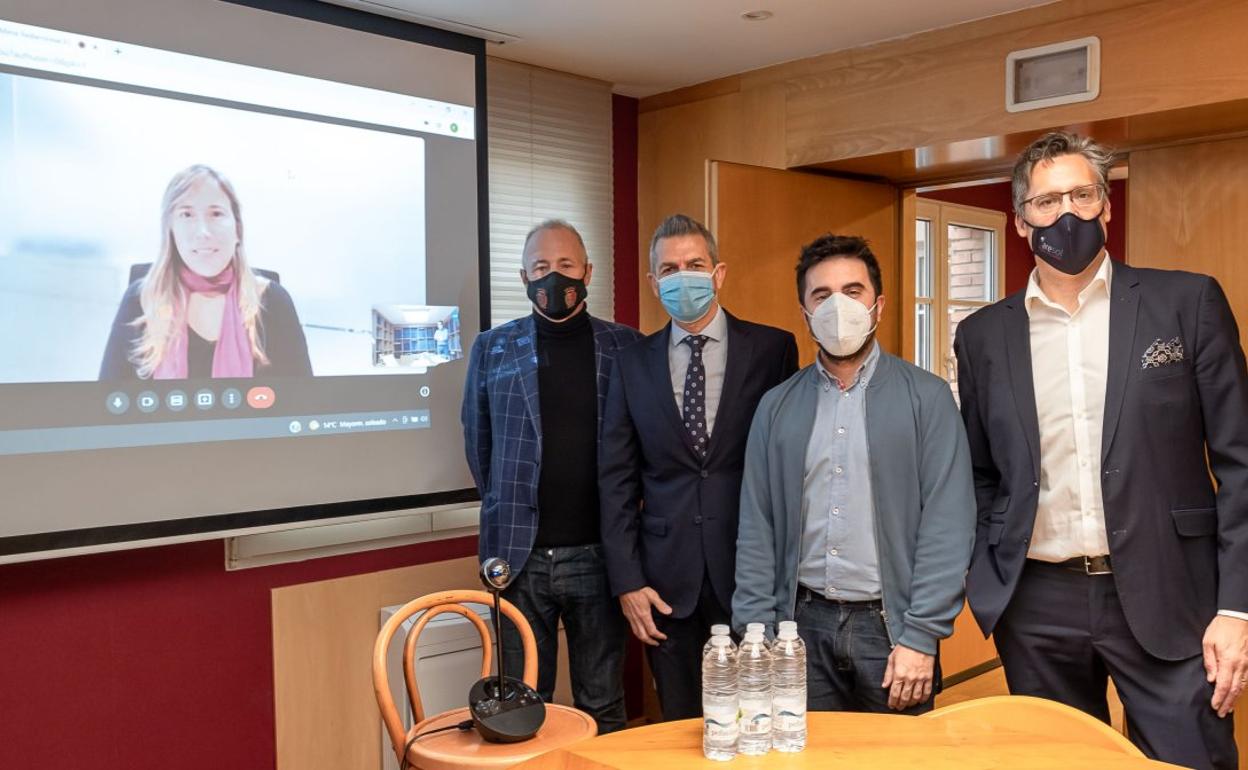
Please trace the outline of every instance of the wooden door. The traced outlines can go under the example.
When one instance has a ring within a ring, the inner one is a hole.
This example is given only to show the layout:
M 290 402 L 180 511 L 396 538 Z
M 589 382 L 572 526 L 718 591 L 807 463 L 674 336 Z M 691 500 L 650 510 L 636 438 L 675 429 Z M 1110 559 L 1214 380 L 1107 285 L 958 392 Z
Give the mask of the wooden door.
M 728 270 L 720 299 L 729 311 L 745 319 L 786 329 L 796 336 L 803 366 L 814 361 L 815 347 L 802 314 L 796 286 L 795 269 L 802 246 L 826 233 L 865 236 L 881 265 L 886 304 L 877 337 L 885 350 L 896 354 L 900 348 L 897 299 L 899 282 L 898 237 L 899 193 L 890 185 L 715 161 L 710 167 L 708 224 L 718 240 L 721 258 Z

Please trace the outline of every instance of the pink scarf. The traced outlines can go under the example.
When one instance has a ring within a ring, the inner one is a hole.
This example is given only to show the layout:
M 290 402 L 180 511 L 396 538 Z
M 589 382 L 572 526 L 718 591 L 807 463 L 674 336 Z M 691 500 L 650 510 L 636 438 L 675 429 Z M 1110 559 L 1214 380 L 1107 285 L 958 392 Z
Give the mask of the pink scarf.
M 215 277 L 206 278 L 185 267 L 179 268 L 179 278 L 185 291 L 212 297 L 225 295 L 224 308 L 219 335 L 215 346 L 211 376 L 215 378 L 251 378 L 254 372 L 254 362 L 249 338 L 243 321 L 238 299 L 238 287 L 233 266 L 229 266 Z M 186 379 L 188 375 L 188 325 L 184 309 L 170 345 L 154 374 L 154 379 Z

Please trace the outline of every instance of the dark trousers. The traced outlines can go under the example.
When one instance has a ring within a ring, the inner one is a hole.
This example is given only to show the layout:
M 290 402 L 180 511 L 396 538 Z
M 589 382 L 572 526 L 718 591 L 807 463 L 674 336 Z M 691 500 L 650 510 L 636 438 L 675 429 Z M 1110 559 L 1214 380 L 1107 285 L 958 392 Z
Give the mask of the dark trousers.
M 993 633 L 1011 693 L 1043 697 L 1068 704 L 1108 723 L 1107 678 L 1112 678 L 1125 709 L 1129 737 L 1148 757 L 1192 768 L 1234 770 L 1238 763 L 1231 716 L 1221 720 L 1210 706 L 1214 686 L 1206 681 L 1201 655 L 1178 661 L 1161 660 L 1148 654 L 1133 637 L 1122 610 L 1112 575 L 1090 576 L 1058 566 L 1029 560 L 1009 605 Z
M 657 646 L 646 646 L 651 671 L 653 675 L 664 721 L 702 717 L 701 691 L 702 687 L 701 668 L 702 649 L 709 638 L 711 625 L 730 623 L 730 612 L 721 605 L 712 588 L 708 577 L 704 575 L 699 599 L 692 613 L 685 618 L 671 618 L 655 611 L 654 616 L 657 629 L 668 637 Z
M 558 629 L 561 618 L 566 632 L 572 694 L 575 706 L 595 718 L 600 734 L 622 729 L 626 726 L 623 673 L 627 626 L 617 601 L 610 593 L 601 544 L 571 547 L 535 548 L 519 574 L 502 596 L 517 606 L 529 623 L 535 636 L 538 653 L 538 693 L 549 703 L 553 696 L 557 671 Z M 509 622 L 504 620 L 504 664 L 508 676 L 521 677 L 523 672 L 523 651 L 519 636 Z
M 843 602 L 824 599 L 800 587 L 795 616 L 799 634 L 807 648 L 807 697 L 808 711 L 848 711 L 917 715 L 932 710 L 932 699 L 900 711 L 888 708 L 889 690 L 882 686 L 892 648 L 879 602 Z M 934 693 L 939 688 L 940 672 L 938 663 L 934 671 Z

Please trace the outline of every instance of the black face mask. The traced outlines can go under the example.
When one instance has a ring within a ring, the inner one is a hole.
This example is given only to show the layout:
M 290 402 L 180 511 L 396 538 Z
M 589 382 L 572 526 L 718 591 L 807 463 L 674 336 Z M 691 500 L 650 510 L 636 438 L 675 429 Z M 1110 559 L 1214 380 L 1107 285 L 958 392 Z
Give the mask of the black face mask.
M 1087 220 L 1081 219 L 1072 212 L 1067 212 L 1050 225 L 1042 228 L 1033 227 L 1031 242 L 1033 253 L 1058 270 L 1069 275 L 1077 275 L 1089 266 L 1104 247 L 1105 235 L 1099 217 Z
M 529 299 L 541 314 L 552 320 L 558 321 L 568 317 L 587 298 L 587 289 L 583 279 L 570 278 L 556 271 L 552 271 L 539 279 L 529 281 L 526 292 Z

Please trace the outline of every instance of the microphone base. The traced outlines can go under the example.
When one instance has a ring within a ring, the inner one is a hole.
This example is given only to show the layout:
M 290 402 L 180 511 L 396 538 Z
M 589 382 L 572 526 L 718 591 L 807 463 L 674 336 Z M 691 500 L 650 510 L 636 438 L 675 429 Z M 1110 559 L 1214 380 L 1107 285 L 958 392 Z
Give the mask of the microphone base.
M 540 696 L 522 681 L 509 677 L 505 678 L 503 684 L 504 693 L 499 693 L 499 681 L 496 676 L 478 680 L 472 687 L 469 694 L 469 708 L 475 728 L 485 741 L 493 743 L 512 743 L 527 740 L 533 737 L 541 727 L 545 718 L 545 705 Z

